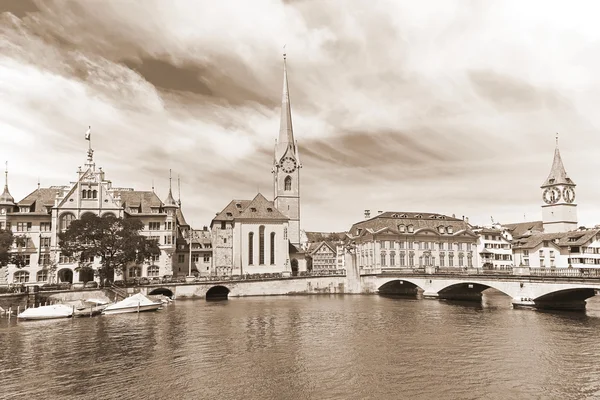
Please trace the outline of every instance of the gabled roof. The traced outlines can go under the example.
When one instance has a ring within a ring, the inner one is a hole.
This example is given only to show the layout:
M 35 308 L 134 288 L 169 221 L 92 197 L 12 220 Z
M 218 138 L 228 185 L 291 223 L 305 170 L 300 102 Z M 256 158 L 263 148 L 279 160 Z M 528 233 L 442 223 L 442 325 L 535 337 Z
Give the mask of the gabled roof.
M 531 222 L 527 222 L 508 224 L 504 224 L 503 227 L 507 229 L 511 234 L 513 238 L 517 238 L 522 236 L 526 233 L 530 231 L 539 233 L 543 232 L 543 221 L 533 221 Z
M 557 144 L 555 151 L 553 162 L 549 176 L 541 187 L 543 188 L 548 186 L 559 185 L 570 185 L 575 186 L 575 184 L 568 176 L 564 167 L 558 146 Z
M 121 197 L 121 205 L 127 212 L 127 208 L 136 208 L 141 207 L 139 213 L 148 214 L 152 213 L 152 208 L 163 206 L 162 202 L 155 192 L 151 191 L 138 191 L 124 190 L 122 191 L 115 191 L 113 192 Z
M 580 230 L 556 233 L 536 233 L 526 237 L 522 237 L 517 240 L 513 241 L 513 248 L 518 249 L 531 249 L 537 247 L 545 241 L 547 241 L 559 247 L 574 246 L 580 246 L 585 244 L 592 240 L 600 233 L 600 229 L 589 229 L 587 230 Z
M 308 242 L 318 242 L 327 241 L 331 242 L 338 241 L 344 241 L 348 239 L 347 232 L 309 232 L 305 232 Z
M 324 246 L 328 247 L 335 255 L 337 253 L 336 250 L 335 246 L 333 246 L 329 243 L 325 241 L 321 241 L 323 242 L 315 243 L 311 243 L 311 245 L 306 251 L 312 255 L 316 252 L 322 247 Z
M 37 214 L 48 214 L 47 207 L 53 207 L 56 196 L 56 189 L 50 188 L 38 188 L 28 195 L 23 199 L 17 203 L 17 206 L 22 207 L 30 207 L 30 214 L 34 213 Z
M 218 221 L 233 221 L 234 217 L 238 216 L 248 205 L 252 201 L 248 200 L 232 200 L 213 220 L 213 222 Z
M 176 216 L 178 225 L 183 226 L 189 226 L 189 225 L 186 221 L 183 215 L 181 208 L 178 208 L 176 211 Z
M 290 219 L 284 215 L 275 207 L 273 202 L 268 200 L 259 192 L 255 197 L 247 206 L 235 219 L 261 219 L 284 220 Z

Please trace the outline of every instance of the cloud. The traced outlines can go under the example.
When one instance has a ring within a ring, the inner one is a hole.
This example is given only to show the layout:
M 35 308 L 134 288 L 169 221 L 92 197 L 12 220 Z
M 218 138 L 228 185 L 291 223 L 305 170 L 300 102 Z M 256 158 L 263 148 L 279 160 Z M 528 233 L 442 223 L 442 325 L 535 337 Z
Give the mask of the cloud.
M 555 132 L 561 132 L 561 147 L 567 170 L 577 183 L 582 221 L 589 225 L 600 219 L 592 203 L 600 194 L 593 172 L 600 166 L 594 151 L 600 144 L 600 118 L 594 110 L 599 101 L 600 31 L 593 18 L 596 2 L 579 2 L 575 5 L 507 1 L 483 2 L 335 1 L 201 1 L 89 2 L 48 1 L 4 2 L 0 11 L 0 155 L 11 162 L 11 190 L 17 198 L 30 192 L 40 174 L 43 185 L 68 183 L 84 160 L 87 143 L 82 138 L 87 126 L 91 124 L 95 156 L 115 185 L 148 190 L 154 179 L 159 194 L 167 194 L 168 168 L 181 175 L 183 203 L 188 220 L 204 225 L 233 198 L 252 198 L 258 189 L 271 198 L 272 148 L 279 129 L 282 46 L 286 44 L 294 129 L 301 148 L 303 224 L 306 229 L 343 230 L 361 217 L 364 209 L 428 211 L 471 215 L 471 221 L 488 222 L 490 214 L 506 221 L 539 218 L 539 186 L 550 169 Z

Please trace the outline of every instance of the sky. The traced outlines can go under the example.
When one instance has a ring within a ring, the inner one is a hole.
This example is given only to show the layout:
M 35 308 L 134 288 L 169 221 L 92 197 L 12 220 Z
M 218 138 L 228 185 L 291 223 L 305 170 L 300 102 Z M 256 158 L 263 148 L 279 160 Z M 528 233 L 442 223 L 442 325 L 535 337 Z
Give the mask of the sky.
M 433 212 L 468 217 L 472 224 L 509 223 L 541 219 L 542 191 L 540 187 L 550 171 L 558 131 L 562 157 L 569 176 L 575 181 L 580 226 L 600 224 L 599 198 L 600 142 L 600 25 L 596 23 L 600 4 L 594 1 L 430 0 L 287 0 L 94 1 L 0 0 L 0 161 L 8 160 L 10 192 L 20 200 L 38 186 L 64 185 L 75 180 L 77 168 L 85 163 L 87 146 L 84 133 L 91 124 L 95 160 L 115 186 L 155 191 L 164 201 L 169 187 L 169 168 L 173 171 L 175 194 L 179 175 L 182 206 L 187 220 L 197 229 L 206 224 L 233 199 L 252 199 L 258 191 L 273 199 L 271 167 L 274 143 L 279 131 L 282 84 L 282 52 L 285 44 L 294 134 L 299 143 L 301 170 L 301 228 L 311 231 L 342 231 L 363 218 L 364 210 L 379 211 Z

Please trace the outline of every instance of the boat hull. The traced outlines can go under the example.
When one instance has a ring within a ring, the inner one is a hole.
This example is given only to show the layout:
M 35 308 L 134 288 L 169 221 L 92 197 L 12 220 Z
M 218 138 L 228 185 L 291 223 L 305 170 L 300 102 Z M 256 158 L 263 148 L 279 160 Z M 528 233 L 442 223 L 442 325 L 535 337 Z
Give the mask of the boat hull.
M 162 307 L 162 303 L 157 303 L 153 304 L 136 306 L 122 307 L 123 308 L 104 309 L 102 314 L 107 315 L 115 314 L 130 313 L 144 312 L 151 311 L 156 311 Z

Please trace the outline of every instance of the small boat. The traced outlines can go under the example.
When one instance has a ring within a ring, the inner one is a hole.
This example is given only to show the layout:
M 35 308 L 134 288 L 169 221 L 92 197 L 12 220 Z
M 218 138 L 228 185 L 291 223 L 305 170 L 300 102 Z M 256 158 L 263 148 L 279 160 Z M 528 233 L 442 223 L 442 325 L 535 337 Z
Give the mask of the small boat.
M 72 317 L 73 313 L 74 307 L 61 304 L 51 305 L 43 306 L 35 308 L 29 308 L 24 311 L 16 317 L 23 320 L 41 320 L 50 319 L 67 318 Z
M 104 309 L 109 305 L 109 302 L 104 300 L 98 299 L 88 299 L 81 301 L 81 306 L 77 307 L 73 315 L 75 317 L 88 317 L 97 315 L 101 314 Z
M 108 315 L 109 314 L 132 313 L 150 311 L 156 311 L 162 307 L 162 302 L 156 302 L 149 299 L 142 294 L 138 293 L 118 302 L 117 302 L 108 306 L 103 310 L 102 314 Z

